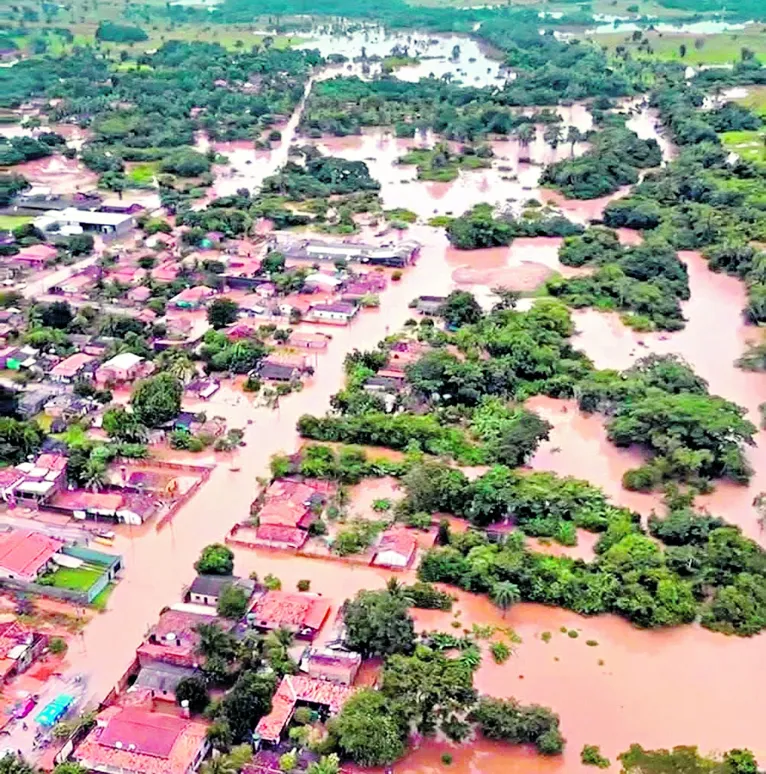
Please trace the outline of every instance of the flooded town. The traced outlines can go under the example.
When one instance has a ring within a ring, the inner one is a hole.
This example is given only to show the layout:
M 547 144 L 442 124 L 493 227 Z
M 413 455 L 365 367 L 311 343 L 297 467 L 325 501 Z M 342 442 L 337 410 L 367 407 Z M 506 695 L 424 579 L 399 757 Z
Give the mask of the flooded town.
M 766 615 L 766 373 L 766 10 L 748 0 L 700 8 L 691 0 L 624 6 L 420 4 L 386 0 L 376 7 L 329 0 L 308 11 L 295 0 L 269 0 L 257 10 L 244 0 L 133 4 L 107 0 L 58 6 L 21 0 L 0 15 L 0 774 L 174 774 L 586 772 L 756 774 L 766 768 L 766 744 L 754 706 L 766 689 L 763 668 Z

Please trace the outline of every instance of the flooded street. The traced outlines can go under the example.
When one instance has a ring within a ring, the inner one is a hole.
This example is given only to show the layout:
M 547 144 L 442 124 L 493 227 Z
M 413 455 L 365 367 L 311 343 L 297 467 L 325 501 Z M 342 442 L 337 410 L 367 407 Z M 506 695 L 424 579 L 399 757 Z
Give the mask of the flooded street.
M 486 305 L 492 303 L 490 289 L 500 284 L 531 292 L 553 273 L 577 274 L 558 262 L 559 238 L 518 239 L 509 247 L 463 252 L 450 247 L 443 230 L 422 225 L 432 214 L 459 214 L 478 202 L 519 204 L 531 199 L 559 206 L 570 219 L 583 224 L 600 217 L 607 202 L 628 192 L 627 187 L 601 200 L 573 201 L 538 186 L 544 164 L 586 151 L 587 144 L 547 146 L 539 126 L 536 139 L 523 148 L 517 140 L 494 140 L 492 168 L 464 172 L 452 183 L 417 182 L 415 168 L 394 163 L 411 146 L 436 142 L 432 135 L 404 141 L 379 128 L 357 136 L 311 140 L 325 153 L 368 162 L 372 176 L 380 180 L 384 208 L 403 207 L 418 213 L 419 223 L 385 238 L 416 239 L 424 245 L 418 262 L 382 292 L 380 310 L 364 310 L 348 328 L 333 327 L 327 352 L 317 356 L 317 370 L 305 389 L 282 399 L 276 410 L 254 405 L 248 396 L 225 385 L 209 403 L 183 406 L 225 417 L 230 428 L 244 428 L 245 447 L 236 453 L 236 473 L 228 456 L 205 453 L 183 457 L 194 464 L 216 464 L 208 480 L 167 526 L 120 527 L 114 551 L 123 555 L 126 569 L 104 613 L 97 615 L 69 645 L 69 672 L 85 674 L 88 699 L 100 701 L 127 669 L 140 642 L 164 606 L 177 602 L 195 575 L 193 565 L 204 545 L 221 541 L 234 524 L 245 519 L 274 453 L 293 453 L 301 443 L 294 428 L 301 414 L 324 414 L 344 379 L 343 357 L 354 348 L 370 348 L 413 316 L 408 303 L 419 294 L 444 295 L 456 287 L 470 289 Z M 522 640 L 509 662 L 498 666 L 486 652 L 475 682 L 479 692 L 547 705 L 559 714 L 567 746 L 564 756 L 546 759 L 524 749 L 480 741 L 458 747 L 428 740 L 395 767 L 396 774 L 428 774 L 445 771 L 440 755 L 449 751 L 457 774 L 585 772 L 579 756 L 583 744 L 596 744 L 612 759 L 635 741 L 649 747 L 695 744 L 706 752 L 747 746 L 766 762 L 766 739 L 756 705 L 766 691 L 766 672 L 762 669 L 765 637 L 731 638 L 692 626 L 653 632 L 639 630 L 613 615 L 587 619 L 570 612 L 526 603 L 515 606 L 504 616 L 486 599 L 452 589 L 462 628 L 478 624 L 513 628 Z M 637 334 L 622 325 L 617 316 L 586 310 L 573 312 L 577 333 L 573 344 L 587 353 L 598 367 L 623 369 L 649 353 L 680 353 L 710 384 L 711 391 L 745 406 L 756 424 L 759 404 L 766 399 L 766 375 L 741 372 L 733 364 L 759 330 L 743 325 L 744 288 L 738 280 L 711 273 L 698 253 L 681 253 L 690 271 L 691 300 L 683 304 L 688 326 L 675 334 Z M 584 478 L 601 487 L 616 501 L 647 515 L 660 504 L 660 497 L 622 490 L 622 473 L 641 463 L 640 453 L 611 446 L 601 416 L 579 414 L 574 403 L 538 397 L 528 403 L 554 426 L 550 438 L 531 460 L 531 468 Z M 285 590 L 293 590 L 300 579 L 310 579 L 312 591 L 333 599 L 332 617 L 341 603 L 361 589 L 382 587 L 391 573 L 351 563 L 235 548 L 237 574 L 277 575 Z M 256 189 L 285 162 L 296 131 L 313 80 L 307 84 L 304 100 L 281 130 L 283 138 L 270 150 L 255 150 L 252 142 L 216 143 L 198 135 L 197 149 L 213 147 L 230 161 L 217 167 L 211 197 L 235 193 L 238 188 Z M 723 484 L 699 502 L 762 541 L 751 502 L 755 494 L 766 489 L 766 432 L 748 454 L 756 473 L 749 488 Z M 436 72 L 443 65 L 465 68 L 467 80 L 498 78 L 498 66 L 460 37 L 460 63 L 448 62 L 454 39 L 445 36 L 432 43 L 413 36 L 410 44 L 423 61 L 409 70 Z M 36 162 L 24 174 L 70 192 L 88 184 L 80 168 L 57 157 Z M 366 31 L 341 38 L 350 55 L 386 55 L 395 41 Z M 414 611 L 418 628 L 450 630 L 453 613 Z M 643 108 L 628 123 L 641 137 L 658 136 L 655 115 Z M 584 107 L 561 108 L 564 132 L 570 124 L 586 132 L 593 123 Z M 588 536 L 574 549 L 545 546 L 541 550 L 589 559 L 595 538 Z M 369 489 L 357 506 L 363 509 L 390 487 L 387 481 Z M 619 234 L 625 243 L 638 241 L 634 231 Z M 672 158 L 673 148 L 663 144 L 664 159 Z M 578 632 L 577 638 L 561 632 L 561 627 Z M 338 67 L 316 77 L 338 74 Z M 413 572 L 398 576 L 413 581 Z

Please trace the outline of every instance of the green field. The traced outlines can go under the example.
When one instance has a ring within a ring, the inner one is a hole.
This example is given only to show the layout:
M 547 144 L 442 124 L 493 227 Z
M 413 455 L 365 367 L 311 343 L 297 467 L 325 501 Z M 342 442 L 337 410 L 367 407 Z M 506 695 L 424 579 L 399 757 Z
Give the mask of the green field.
M 632 32 L 618 32 L 594 36 L 594 40 L 613 50 L 622 45 L 635 57 L 646 57 L 651 56 L 662 60 L 686 62 L 690 65 L 709 64 L 729 64 L 740 60 L 742 48 L 748 48 L 760 57 L 766 56 L 766 29 L 762 26 L 752 25 L 747 31 L 723 33 L 710 35 L 695 35 L 684 33 L 645 32 L 644 37 L 649 43 L 652 49 L 651 55 L 639 49 L 639 42 L 632 40 Z M 681 56 L 681 46 L 686 46 L 685 55 Z
M 19 215 L 0 215 L 0 231 L 4 231 L 11 230 L 32 221 L 34 217 Z
M 89 590 L 104 572 L 103 568 L 86 565 L 77 568 L 71 568 L 59 567 L 49 576 L 52 581 L 52 585 L 57 588 L 63 588 L 78 591 L 85 591 Z
M 746 86 L 747 94 L 743 97 L 733 100 L 739 103 L 762 115 L 766 116 L 766 86 Z
M 742 158 L 747 161 L 764 163 L 766 160 L 766 133 L 763 129 L 759 131 L 738 131 L 728 132 L 720 135 L 724 147 L 735 152 Z
M 148 186 L 153 184 L 154 178 L 157 173 L 158 167 L 158 163 L 154 162 L 147 162 L 145 163 L 138 163 L 134 165 L 130 165 L 127 174 L 127 179 L 134 184 L 142 186 Z

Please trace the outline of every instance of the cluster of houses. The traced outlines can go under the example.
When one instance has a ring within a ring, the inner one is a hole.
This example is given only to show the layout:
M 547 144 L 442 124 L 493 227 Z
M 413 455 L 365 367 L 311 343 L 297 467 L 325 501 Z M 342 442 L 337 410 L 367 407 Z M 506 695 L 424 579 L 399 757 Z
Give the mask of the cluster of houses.
M 101 491 L 73 487 L 67 483 L 68 458 L 60 453 L 45 452 L 26 462 L 0 469 L 0 500 L 10 508 L 18 507 L 45 511 L 68 517 L 78 522 L 90 521 L 120 523 L 138 526 L 174 502 L 179 494 L 178 487 L 169 485 L 176 480 L 173 469 L 154 474 L 149 470 L 132 470 L 125 463 L 113 464 L 114 470 L 107 483 Z
M 291 477 L 274 479 L 250 507 L 255 523 L 236 524 L 225 538 L 228 543 L 254 549 L 263 548 L 285 551 L 300 552 L 313 535 L 312 525 L 320 521 L 322 513 L 338 489 L 334 483 L 327 480 Z M 362 559 L 374 566 L 397 570 L 403 570 L 413 566 L 420 544 L 413 531 L 399 526 L 393 526 L 381 533 Z M 323 542 L 325 538 L 314 538 Z
M 278 749 L 297 708 L 306 706 L 324 718 L 336 714 L 354 691 L 353 686 L 362 662 L 360 655 L 344 648 L 338 639 L 331 646 L 315 648 L 311 643 L 329 619 L 331 603 L 319 595 L 269 590 L 253 581 L 232 576 L 199 575 L 184 594 L 184 601 L 165 609 L 136 650 L 135 660 L 107 704 L 97 715 L 95 726 L 73 749 L 69 758 L 94 772 L 133 774 L 190 774 L 196 771 L 209 751 L 208 721 L 191 717 L 187 703 L 176 701 L 176 690 L 183 679 L 201 676 L 205 658 L 200 652 L 200 626 L 213 624 L 239 638 L 252 631 L 264 633 L 284 627 L 293 632 L 297 643 L 289 652 L 299 666 L 299 673 L 283 677 L 273 698 L 271 711 L 259 720 L 252 734 L 253 745 L 261 752 Z M 242 589 L 248 600 L 247 611 L 240 621 L 224 619 L 215 612 L 223 591 L 232 585 Z M 244 771 L 256 772 L 257 756 L 251 768 Z

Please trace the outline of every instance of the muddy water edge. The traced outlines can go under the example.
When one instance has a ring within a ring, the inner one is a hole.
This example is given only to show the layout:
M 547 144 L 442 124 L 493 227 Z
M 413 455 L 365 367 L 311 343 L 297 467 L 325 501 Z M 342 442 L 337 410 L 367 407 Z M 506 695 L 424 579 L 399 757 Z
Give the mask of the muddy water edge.
M 695 744 L 709 752 L 747 746 L 766 761 L 766 743 L 755 706 L 766 690 L 763 638 L 728 638 L 691 626 L 663 632 L 643 632 L 612 616 L 587 619 L 565 611 L 525 604 L 517 605 L 505 619 L 484 599 L 459 592 L 457 607 L 466 628 L 474 622 L 513 627 L 522 639 L 512 659 L 500 667 L 486 655 L 475 679 L 479 691 L 551 706 L 559 714 L 568 744 L 565 756 L 544 759 L 524 749 L 478 741 L 457 747 L 426 741 L 395 768 L 407 774 L 441 771 L 440 754 L 449 751 L 459 774 L 585 770 L 578 759 L 582 744 L 598 744 L 611 759 L 635 741 L 650 747 Z M 103 697 L 130 662 L 136 646 L 163 606 L 175 602 L 194 575 L 193 564 L 204 544 L 220 541 L 230 527 L 247 516 L 256 488 L 256 477 L 266 475 L 271 455 L 297 449 L 296 421 L 302 413 L 323 414 L 343 379 L 343 356 L 356 346 L 371 346 L 410 318 L 409 301 L 419 294 L 445 294 L 461 283 L 460 269 L 510 269 L 524 261 L 555 269 L 551 240 L 529 240 L 513 249 L 482 256 L 452 254 L 441 231 L 415 225 L 406 234 L 424 243 L 420 262 L 382 294 L 380 311 L 365 311 L 349 329 L 336 329 L 309 388 L 284 400 L 276 411 L 255 407 L 243 395 L 223 391 L 229 425 L 245 427 L 246 448 L 238 455 L 239 473 L 218 464 L 208 481 L 166 529 L 145 528 L 121 532 L 115 549 L 123 554 L 128 568 L 105 613 L 95 618 L 69 650 L 73 669 L 87 674 L 92 697 Z M 693 295 L 686 307 L 687 329 L 672 336 L 634 335 L 613 318 L 592 312 L 576 313 L 577 343 L 601 367 L 624 367 L 648 352 L 679 352 L 711 383 L 711 390 L 746 406 L 752 415 L 766 394 L 764 377 L 740 372 L 732 365 L 751 333 L 740 323 L 744 295 L 737 281 L 709 273 L 699 255 L 685 253 Z M 536 191 L 537 165 L 517 169 L 517 176 L 528 175 L 529 185 L 503 180 L 494 170 L 467 173 L 447 188 L 414 181 L 402 167 L 390 168 L 401 142 L 379 133 L 341 140 L 322 140 L 316 144 L 346 158 L 376 159 L 370 170 L 384 185 L 382 196 L 387 206 L 411 206 L 421 217 L 451 210 L 461 212 L 476 201 L 528 198 Z M 622 491 L 620 474 L 637 460 L 607 443 L 601 422 L 559 402 L 538 400 L 532 404 L 555 424 L 552 440 L 536 454 L 532 467 L 579 475 L 603 487 L 617 500 L 648 514 L 657 499 Z M 388 573 L 370 568 L 264 552 L 236 550 L 237 573 L 275 573 L 289 589 L 301 578 L 311 578 L 313 590 L 331 598 L 336 605 L 360 589 L 383 586 Z M 749 504 L 755 491 L 766 488 L 766 442 L 762 433 L 751 456 L 759 477 L 750 489 L 720 486 L 708 499 L 711 509 L 755 535 L 755 517 Z M 604 202 L 563 202 L 553 194 L 544 199 L 561 203 L 572 218 L 585 222 L 604 206 Z M 417 624 L 424 629 L 449 627 L 449 614 L 418 611 Z M 238 169 L 218 193 L 247 184 Z M 282 143 L 286 152 L 297 124 L 298 110 Z M 470 274 L 470 289 L 482 291 L 482 283 Z M 269 172 L 279 164 L 280 155 L 270 154 Z M 254 172 L 250 185 L 256 187 L 264 172 Z M 578 631 L 577 639 L 561 633 L 561 627 Z M 509 147 L 502 155 L 513 162 L 516 149 Z

